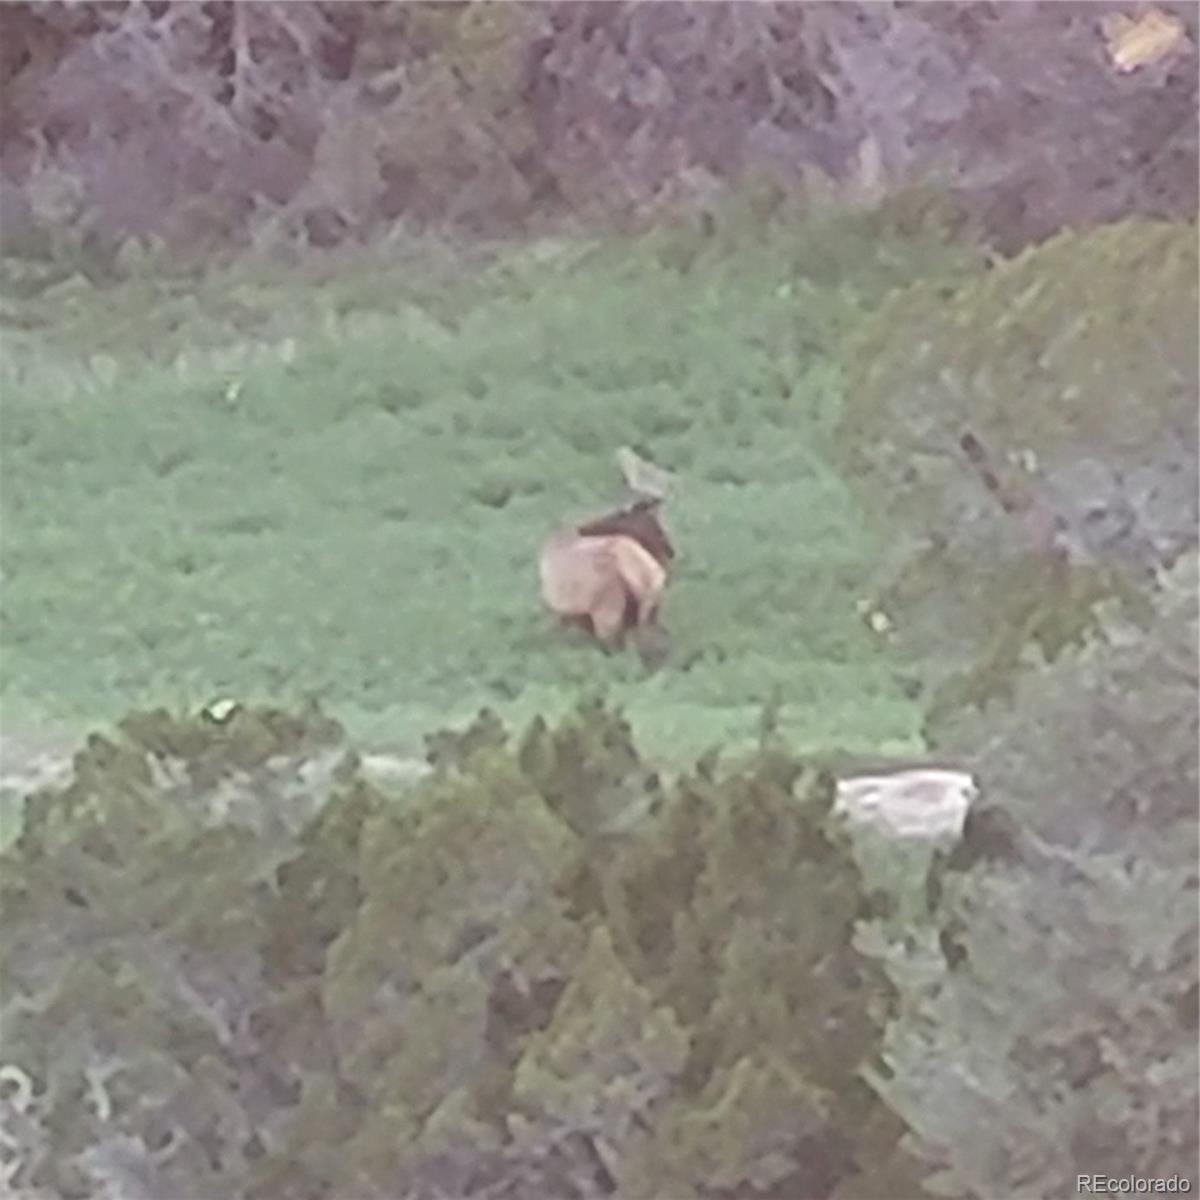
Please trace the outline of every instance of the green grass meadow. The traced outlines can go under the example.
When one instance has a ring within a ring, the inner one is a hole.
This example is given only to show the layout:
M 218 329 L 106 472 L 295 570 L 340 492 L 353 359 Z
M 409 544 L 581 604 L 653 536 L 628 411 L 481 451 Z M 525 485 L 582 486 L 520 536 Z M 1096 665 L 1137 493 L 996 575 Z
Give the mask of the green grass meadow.
M 599 688 L 626 706 L 641 744 L 679 762 L 713 743 L 753 737 L 764 701 L 779 696 L 782 729 L 799 747 L 914 748 L 919 713 L 898 685 L 898 666 L 860 620 L 853 602 L 871 589 L 874 535 L 829 461 L 826 443 L 840 404 L 839 338 L 888 289 L 916 273 L 955 273 L 963 256 L 935 241 L 881 236 L 867 218 L 845 227 L 827 224 L 711 242 L 667 231 L 633 240 L 523 247 L 456 275 L 383 248 L 320 273 L 240 269 L 185 283 L 138 278 L 102 291 L 67 281 L 30 301 L 31 320 L 5 327 L 1 371 L 2 718 L 6 730 L 90 727 L 142 705 L 193 706 L 223 695 L 277 701 L 315 695 L 365 743 L 415 749 L 421 733 L 490 705 L 513 718 L 560 709 Z M 538 542 L 556 520 L 602 509 L 619 494 L 614 450 L 627 443 L 678 475 L 665 517 L 680 555 L 663 614 L 674 640 L 670 663 L 648 676 L 633 653 L 609 656 L 560 633 L 537 603 Z

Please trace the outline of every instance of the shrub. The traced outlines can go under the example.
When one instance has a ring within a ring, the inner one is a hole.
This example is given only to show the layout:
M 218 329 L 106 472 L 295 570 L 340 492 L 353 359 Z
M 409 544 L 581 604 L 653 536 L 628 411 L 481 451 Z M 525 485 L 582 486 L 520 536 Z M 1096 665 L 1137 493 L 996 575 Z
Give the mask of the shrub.
M 721 773 L 710 754 L 685 778 L 668 786 L 640 759 L 622 716 L 593 700 L 553 728 L 538 719 L 516 740 L 487 712 L 469 730 L 430 737 L 431 774 L 402 796 L 386 796 L 366 782 L 335 728 L 315 711 L 296 719 L 250 706 L 204 718 L 137 715 L 80 754 L 69 786 L 30 798 L 26 830 L 4 858 L 0 962 L 5 975 L 6 1082 L 20 1084 L 9 1097 L 11 1179 L 16 1186 L 70 1196 L 387 1197 L 828 1195 L 872 1178 L 915 1193 L 897 1144 L 901 1127 L 856 1075 L 875 1051 L 890 992 L 881 972 L 850 946 L 864 891 L 847 844 L 828 826 L 833 780 L 769 745 Z
M 1087 629 L 1095 603 L 1118 593 L 1138 612 L 1159 573 L 1196 541 L 1197 257 L 1195 226 L 1131 221 L 1085 233 L 1067 232 L 985 272 L 950 295 L 935 282 L 900 291 L 867 322 L 847 353 L 850 378 L 838 438 L 840 464 L 891 541 L 892 551 L 880 568 L 882 606 L 893 620 L 901 647 L 949 669 L 975 663 L 990 689 L 1004 682 L 1031 643 L 1050 659 Z M 964 446 L 986 453 L 999 494 L 990 494 Z M 961 688 L 943 700 L 950 707 L 970 697 Z
M 1135 635 L 1106 611 L 1107 642 L 1097 641 L 1021 681 L 1009 707 L 950 715 L 935 730 L 939 751 L 971 755 L 987 802 L 970 815 L 963 842 L 935 868 L 929 892 L 940 967 L 914 976 L 908 956 L 893 954 L 888 962 L 902 999 L 886 1038 L 885 1067 L 874 1084 L 912 1129 L 911 1145 L 930 1166 L 929 1191 L 943 1195 L 1051 1197 L 1074 1188 L 1076 1173 L 1197 1179 L 1197 796 L 1196 555 L 1192 552 L 1168 576 L 1149 631 Z

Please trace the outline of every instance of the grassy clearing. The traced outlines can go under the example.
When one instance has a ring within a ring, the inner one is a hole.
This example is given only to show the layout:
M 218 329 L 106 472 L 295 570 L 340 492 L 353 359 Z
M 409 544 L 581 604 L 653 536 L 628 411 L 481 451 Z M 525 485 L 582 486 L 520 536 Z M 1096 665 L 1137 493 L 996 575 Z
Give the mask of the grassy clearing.
M 32 329 L 4 333 L 2 694 L 5 727 L 94 722 L 143 704 L 192 705 L 222 694 L 280 699 L 314 693 L 368 742 L 414 745 L 420 732 L 488 704 L 515 715 L 568 705 L 582 688 L 603 687 L 626 703 L 646 744 L 676 759 L 717 740 L 752 736 L 762 703 L 776 690 L 783 701 L 782 726 L 800 745 L 910 746 L 917 718 L 891 663 L 856 617 L 852 603 L 870 584 L 873 541 L 822 451 L 839 402 L 838 337 L 889 286 L 914 273 L 958 272 L 962 257 L 933 243 L 883 239 L 868 223 L 707 242 L 669 231 L 634 243 L 545 247 L 505 255 L 468 277 L 442 278 L 392 259 L 308 279 L 240 274 L 159 289 L 144 279 L 100 295 L 74 287 L 57 320 L 44 294 Z M 609 658 L 558 635 L 537 606 L 534 552 L 547 526 L 567 514 L 594 511 L 615 495 L 614 449 L 630 443 L 680 476 L 667 516 L 681 556 L 665 614 L 675 641 L 671 665 L 648 679 L 633 655 Z

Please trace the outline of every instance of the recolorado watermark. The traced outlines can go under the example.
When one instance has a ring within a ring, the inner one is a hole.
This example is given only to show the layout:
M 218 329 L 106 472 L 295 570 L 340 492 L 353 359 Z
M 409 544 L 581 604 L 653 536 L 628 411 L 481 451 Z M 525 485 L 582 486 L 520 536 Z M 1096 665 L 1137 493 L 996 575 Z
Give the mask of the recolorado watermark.
M 1186 1195 L 1192 1191 L 1193 1185 L 1190 1179 L 1176 1175 L 1165 1177 L 1142 1177 L 1136 1176 L 1118 1177 L 1095 1174 L 1079 1174 L 1076 1178 L 1077 1192 L 1084 1195 L 1130 1196 L 1137 1195 Z

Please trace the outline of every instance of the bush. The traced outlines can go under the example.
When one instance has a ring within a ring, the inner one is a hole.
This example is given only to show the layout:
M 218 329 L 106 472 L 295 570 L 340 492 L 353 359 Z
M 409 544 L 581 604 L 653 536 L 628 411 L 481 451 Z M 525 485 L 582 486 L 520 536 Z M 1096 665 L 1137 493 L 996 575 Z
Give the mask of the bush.
M 8 1181 L 63 1197 L 232 1194 L 226 1185 L 278 1126 L 281 1100 L 291 1086 L 288 1061 L 264 1057 L 258 1027 L 270 1013 L 272 949 L 279 944 L 276 891 L 286 864 L 304 860 L 305 829 L 339 785 L 345 754 L 338 728 L 315 710 L 297 717 L 268 709 L 238 709 L 221 717 L 172 718 L 162 713 L 133 715 L 114 738 L 94 735 L 75 758 L 73 779 L 66 788 L 28 797 L 25 830 L 4 857 L 0 957 L 4 979 L 5 1069 L 16 1083 L 7 1114 L 16 1120 L 16 1142 L 6 1142 Z M 296 1020 L 289 1035 L 303 1038 L 305 1027 Z M 320 920 L 306 935 L 322 936 Z
M 250 707 L 203 717 L 134 716 L 114 738 L 93 738 L 67 788 L 29 798 L 26 830 L 4 858 L 0 960 L 6 978 L 5 1025 L 12 1182 L 63 1196 L 393 1197 L 831 1195 L 873 1179 L 915 1194 L 897 1145 L 901 1126 L 856 1075 L 875 1052 L 891 989 L 849 943 L 865 892 L 846 843 L 828 826 L 833 780 L 769 745 L 721 773 L 711 755 L 669 787 L 640 759 L 621 715 L 591 701 L 553 730 L 539 719 L 517 740 L 486 712 L 471 729 L 430 738 L 431 775 L 400 797 L 368 785 L 337 731 L 316 710 L 298 719 Z
M 1139 612 L 1159 573 L 1197 540 L 1196 226 L 1133 221 L 1084 233 L 1068 232 L 988 271 L 950 294 L 935 282 L 900 291 L 867 322 L 847 353 L 849 379 L 838 439 L 840 464 L 891 539 L 892 552 L 880 566 L 881 600 L 903 649 L 941 665 L 934 678 L 971 663 L 978 668 L 974 685 L 943 697 L 942 708 L 980 698 L 1003 686 L 1030 644 L 1050 659 L 1087 629 L 1096 602 L 1118 594 Z M 991 494 L 967 451 L 981 446 L 999 494 Z
M 1192 552 L 1168 576 L 1149 631 L 1136 635 L 1105 613 L 1106 642 L 1095 642 L 1019 683 L 1011 707 L 950 717 L 934 731 L 940 752 L 970 756 L 988 802 L 970 815 L 963 842 L 935 868 L 929 893 L 940 967 L 915 976 L 908 956 L 891 952 L 888 965 L 901 992 L 900 1014 L 887 1030 L 886 1068 L 874 1084 L 912 1129 L 911 1145 L 930 1165 L 929 1191 L 946 1196 L 1055 1196 L 1073 1190 L 1077 1173 L 1197 1180 L 1197 975 L 1197 793 L 1196 556 Z

